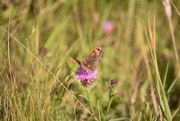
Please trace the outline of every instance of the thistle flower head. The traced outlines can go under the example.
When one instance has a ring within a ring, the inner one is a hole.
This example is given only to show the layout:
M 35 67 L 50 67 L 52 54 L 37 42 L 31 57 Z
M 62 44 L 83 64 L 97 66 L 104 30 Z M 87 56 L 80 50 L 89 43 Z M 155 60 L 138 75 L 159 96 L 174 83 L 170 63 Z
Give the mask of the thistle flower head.
M 110 20 L 106 20 L 104 21 L 102 26 L 105 33 L 107 34 L 111 33 L 114 28 L 114 26 L 113 22 L 110 21 Z
M 118 80 L 116 79 L 112 79 L 110 83 L 111 87 L 115 87 L 118 86 Z
M 82 84 L 82 85 L 86 86 L 87 85 L 91 85 L 93 80 L 92 79 L 96 78 L 98 73 L 98 70 L 91 71 L 89 70 L 85 70 L 81 67 L 79 67 L 76 72 L 76 79 L 78 79 Z

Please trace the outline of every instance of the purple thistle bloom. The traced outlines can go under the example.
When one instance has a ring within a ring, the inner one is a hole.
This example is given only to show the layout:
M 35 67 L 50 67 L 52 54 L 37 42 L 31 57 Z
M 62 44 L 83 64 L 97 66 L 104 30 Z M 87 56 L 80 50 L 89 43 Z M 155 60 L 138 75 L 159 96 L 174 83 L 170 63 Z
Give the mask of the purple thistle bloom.
M 92 79 L 96 78 L 97 76 L 96 75 L 98 74 L 98 70 L 91 71 L 89 70 L 85 70 L 81 67 L 79 67 L 76 72 L 76 79 L 80 80 L 80 82 L 84 85 L 91 85 L 92 81 Z
M 103 26 L 103 29 L 107 35 L 108 34 L 111 33 L 114 28 L 114 26 L 113 22 L 112 22 L 109 20 L 105 20 L 103 23 L 102 28 Z

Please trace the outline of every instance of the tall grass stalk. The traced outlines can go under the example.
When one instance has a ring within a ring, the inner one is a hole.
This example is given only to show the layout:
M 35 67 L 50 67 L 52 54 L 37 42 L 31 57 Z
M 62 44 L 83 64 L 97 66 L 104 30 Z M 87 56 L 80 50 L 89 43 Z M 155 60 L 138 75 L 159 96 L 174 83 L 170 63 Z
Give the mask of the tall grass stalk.
M 162 110 L 165 115 L 164 114 L 165 118 L 167 118 L 168 121 L 172 121 L 172 116 L 169 106 L 167 97 L 165 92 L 164 87 L 162 83 L 162 79 L 161 79 L 158 67 L 158 65 L 156 51 L 156 41 L 154 36 L 156 35 L 154 34 L 153 35 L 150 27 L 149 25 L 149 32 L 152 37 L 150 39 L 151 45 L 148 41 L 149 45 L 149 47 L 152 59 L 155 72 L 154 85 L 155 85 L 158 96 L 159 103 Z M 153 27 L 155 28 L 155 16 L 154 19 L 154 25 Z M 155 34 L 155 30 L 154 28 L 153 30 L 153 34 L 154 32 Z

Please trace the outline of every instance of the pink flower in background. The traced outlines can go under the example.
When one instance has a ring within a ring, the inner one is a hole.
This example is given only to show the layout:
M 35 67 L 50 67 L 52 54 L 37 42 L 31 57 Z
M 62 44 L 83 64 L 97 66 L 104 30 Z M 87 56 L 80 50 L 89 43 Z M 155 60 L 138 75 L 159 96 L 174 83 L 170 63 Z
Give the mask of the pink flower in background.
M 114 28 L 114 26 L 113 22 L 110 21 L 110 20 L 106 20 L 104 21 L 102 26 L 105 33 L 108 34 L 112 32 Z
M 85 70 L 81 67 L 79 67 L 76 72 L 76 79 L 80 80 L 81 83 L 83 83 L 81 84 L 85 86 L 93 84 L 92 83 L 92 79 L 96 78 L 97 76 L 96 75 L 98 74 L 98 70 L 91 71 L 89 70 Z

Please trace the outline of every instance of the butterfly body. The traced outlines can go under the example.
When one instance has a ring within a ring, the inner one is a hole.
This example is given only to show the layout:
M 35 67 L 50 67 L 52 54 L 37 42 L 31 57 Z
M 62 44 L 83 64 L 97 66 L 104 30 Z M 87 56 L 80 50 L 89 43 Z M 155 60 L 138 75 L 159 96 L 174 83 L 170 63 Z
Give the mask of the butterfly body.
M 79 67 L 80 65 L 83 69 L 88 70 L 94 71 L 96 68 L 96 62 L 101 60 L 102 59 L 103 45 L 97 47 L 85 58 L 86 59 L 82 61 L 80 60 L 75 58 L 69 57 L 69 60 L 75 63 L 79 64 Z

